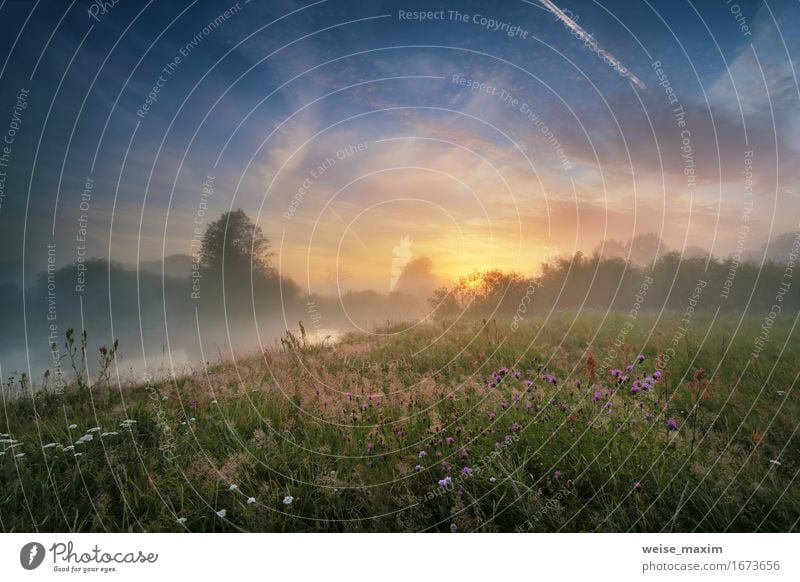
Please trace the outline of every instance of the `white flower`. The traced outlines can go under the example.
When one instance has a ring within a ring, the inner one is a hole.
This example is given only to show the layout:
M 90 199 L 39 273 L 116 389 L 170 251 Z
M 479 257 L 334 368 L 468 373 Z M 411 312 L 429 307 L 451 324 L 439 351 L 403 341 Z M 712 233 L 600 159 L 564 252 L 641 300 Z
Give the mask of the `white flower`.
M 496 478 L 494 477 L 490 477 L 489 481 L 493 483 L 496 482 Z
M 294 499 L 291 495 L 288 495 L 284 497 L 283 501 L 282 501 L 284 505 L 290 505 L 293 503 Z
M 11 437 L 9 436 L 11 435 L 3 433 L 5 434 L 0 434 L 0 438 L 6 438 Z
M 193 417 L 189 419 L 191 423 L 192 422 L 196 422 L 196 418 L 194 417 Z
M 187 519 L 186 517 L 179 517 L 181 518 L 177 518 L 177 522 L 182 525 L 186 523 Z
M 63 451 L 68 452 L 74 450 L 74 445 L 71 445 L 64 447 Z
M 246 502 L 247 502 L 248 505 L 251 505 L 256 503 L 256 499 L 253 497 L 249 497 Z
M 75 455 L 73 456 L 77 457 L 82 456 L 83 453 L 82 452 L 78 452 L 73 454 Z
M 101 437 L 115 436 L 119 434 L 118 432 L 113 431 L 111 432 L 103 432 L 101 435 Z
M 229 491 L 231 491 L 232 492 L 237 490 L 238 488 L 238 486 L 234 484 L 231 484 L 229 487 Z
M 82 444 L 88 442 L 93 441 L 94 437 L 92 434 L 87 433 L 80 437 L 76 442 L 76 444 Z
M 15 458 L 20 458 L 25 457 L 26 454 L 24 452 L 15 455 Z
M 68 426 L 68 430 L 78 429 L 77 428 L 77 424 L 71 424 Z
M 46 449 L 53 448 L 57 446 L 58 446 L 58 444 L 54 442 L 46 444 L 41 448 Z
M 771 460 L 770 459 L 770 464 L 772 464 L 776 466 L 781 466 L 782 464 L 779 460 L 775 459 Z
M 218 511 L 217 510 L 216 515 L 221 518 L 225 518 L 227 513 L 227 511 L 226 509 L 222 509 Z
M 218 403 L 217 399 L 213 399 L 211 402 L 211 404 L 218 404 Z
M 162 399 L 162 401 L 164 401 L 168 400 L 168 396 L 163 396 Z
M 0 451 L 0 456 L 5 456 L 6 454 L 6 452 L 4 451 Z
M 88 433 L 93 433 L 97 432 L 101 430 L 101 427 L 97 426 L 92 428 L 91 428 L 86 431 Z

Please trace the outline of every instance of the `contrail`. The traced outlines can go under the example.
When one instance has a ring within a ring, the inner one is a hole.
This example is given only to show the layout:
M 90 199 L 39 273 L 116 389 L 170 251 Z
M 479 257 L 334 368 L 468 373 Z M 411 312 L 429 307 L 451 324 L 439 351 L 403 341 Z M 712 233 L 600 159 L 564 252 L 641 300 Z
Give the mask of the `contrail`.
M 643 90 L 647 89 L 646 84 L 628 70 L 621 62 L 608 52 L 602 49 L 594 39 L 591 34 L 588 33 L 558 7 L 549 0 L 540 0 L 540 3 L 560 20 L 591 50 L 618 72 L 622 76 L 626 77 L 638 87 Z

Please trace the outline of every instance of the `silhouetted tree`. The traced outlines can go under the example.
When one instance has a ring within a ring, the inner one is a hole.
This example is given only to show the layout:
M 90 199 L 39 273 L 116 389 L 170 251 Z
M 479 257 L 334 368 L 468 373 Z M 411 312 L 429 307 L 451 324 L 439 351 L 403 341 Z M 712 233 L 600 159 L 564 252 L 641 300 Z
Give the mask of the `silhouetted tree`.
M 218 220 L 209 224 L 202 241 L 202 263 L 205 268 L 220 271 L 224 268 L 225 272 L 237 274 L 247 270 L 262 274 L 271 273 L 272 269 L 270 259 L 272 255 L 269 251 L 270 242 L 264 235 L 261 228 L 252 221 L 242 209 L 225 212 Z

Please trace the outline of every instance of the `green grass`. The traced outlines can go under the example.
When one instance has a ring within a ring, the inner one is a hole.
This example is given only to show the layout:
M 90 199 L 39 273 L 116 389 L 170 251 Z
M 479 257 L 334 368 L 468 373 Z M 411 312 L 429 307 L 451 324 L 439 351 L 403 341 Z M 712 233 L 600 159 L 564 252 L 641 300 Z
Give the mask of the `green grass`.
M 777 321 L 759 358 L 750 356 L 763 321 L 695 314 L 687 333 L 680 334 L 680 314 L 626 316 L 567 312 L 546 320 L 529 318 L 514 332 L 506 321 L 423 324 L 406 333 L 400 324 L 381 331 L 386 335 L 347 334 L 336 346 L 309 346 L 293 338 L 298 347 L 232 363 L 219 363 L 185 377 L 135 386 L 72 386 L 62 393 L 45 390 L 32 397 L 4 397 L 0 433 L 7 433 L 0 458 L 0 529 L 8 531 L 451 531 L 653 531 L 796 531 L 800 505 L 796 383 L 800 350 L 788 324 Z M 647 357 L 634 373 L 654 373 L 660 353 L 663 375 L 650 390 L 631 395 L 630 380 L 617 388 L 609 369 L 623 368 L 641 353 Z M 504 366 L 521 372 L 519 380 L 508 373 L 495 388 L 488 387 L 492 372 Z M 102 426 L 88 443 L 74 444 L 88 429 Z M 549 372 L 558 377 L 555 386 L 540 378 Z M 676 419 L 679 430 L 667 430 L 666 418 Z M 596 379 L 591 379 L 590 352 L 594 356 Z M 446 488 L 437 483 L 448 475 L 454 482 Z M 526 392 L 525 379 L 535 382 Z

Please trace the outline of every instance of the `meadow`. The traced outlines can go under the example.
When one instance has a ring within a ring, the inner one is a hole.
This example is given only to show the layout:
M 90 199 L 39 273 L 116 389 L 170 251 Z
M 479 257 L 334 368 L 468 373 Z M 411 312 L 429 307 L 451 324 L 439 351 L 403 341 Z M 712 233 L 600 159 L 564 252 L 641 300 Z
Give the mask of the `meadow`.
M 752 349 L 762 330 L 763 318 L 697 313 L 687 327 L 678 312 L 626 314 L 568 310 L 516 321 L 454 320 L 415 325 L 391 324 L 373 333 L 348 333 L 337 342 L 310 343 L 304 331 L 288 332 L 272 349 L 227 361 L 210 362 L 181 377 L 150 377 L 118 383 L 114 351 L 88 356 L 93 375 L 88 382 L 78 336 L 71 339 L 76 372 L 64 390 L 50 379 L 34 391 L 28 378 L 6 378 L 0 421 L 0 530 L 21 531 L 516 532 L 611 531 L 663 532 L 797 531 L 800 512 L 797 375 L 800 370 L 800 344 L 788 318 L 775 320 L 757 358 Z

